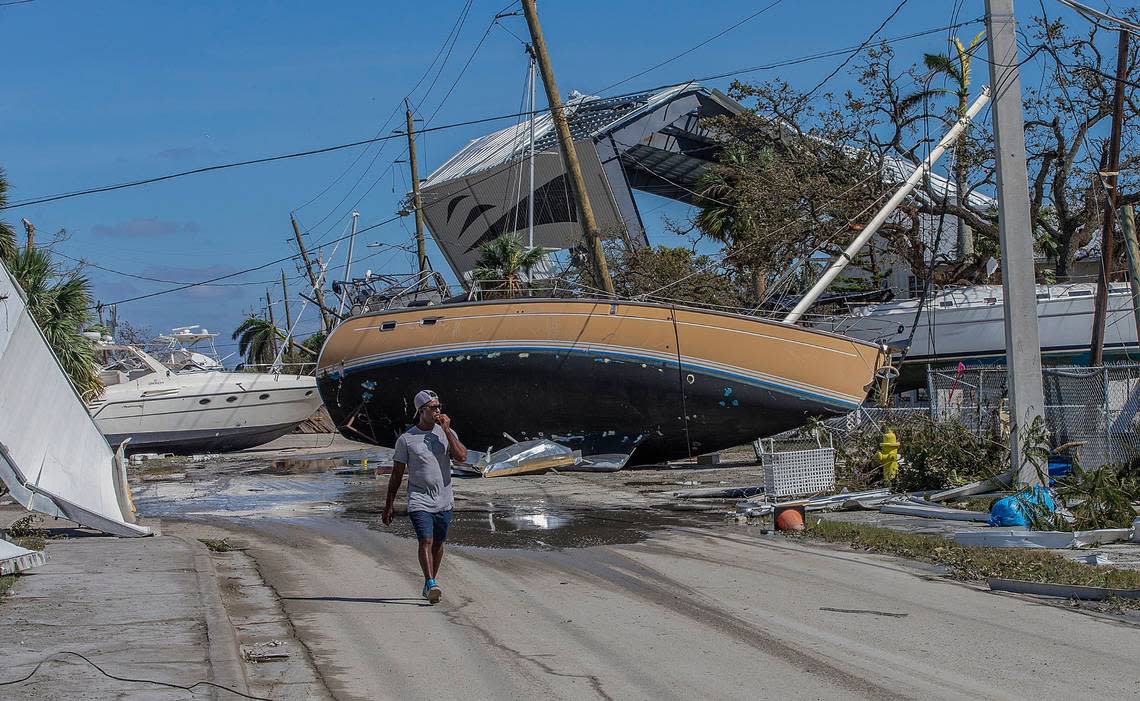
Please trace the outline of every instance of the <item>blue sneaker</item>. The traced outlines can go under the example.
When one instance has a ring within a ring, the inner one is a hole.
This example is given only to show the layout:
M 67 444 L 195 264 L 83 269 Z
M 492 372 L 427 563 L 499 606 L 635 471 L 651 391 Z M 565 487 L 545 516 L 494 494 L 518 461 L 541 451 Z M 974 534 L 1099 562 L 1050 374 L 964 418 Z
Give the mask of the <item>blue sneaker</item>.
M 442 593 L 441 589 L 434 579 L 431 579 L 426 582 L 422 591 L 422 597 L 426 599 L 431 604 L 437 604 L 441 598 Z

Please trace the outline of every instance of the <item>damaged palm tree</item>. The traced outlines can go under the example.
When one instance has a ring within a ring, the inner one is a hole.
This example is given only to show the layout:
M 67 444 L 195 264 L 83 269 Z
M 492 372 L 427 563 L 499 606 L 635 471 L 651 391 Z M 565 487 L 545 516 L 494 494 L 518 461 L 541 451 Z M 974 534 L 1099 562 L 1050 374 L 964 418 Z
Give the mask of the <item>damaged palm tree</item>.
M 512 298 L 520 296 L 529 285 L 530 274 L 545 259 L 545 251 L 540 248 L 527 248 L 518 234 L 504 234 L 482 245 L 479 250 L 479 260 L 473 274 L 486 298 Z

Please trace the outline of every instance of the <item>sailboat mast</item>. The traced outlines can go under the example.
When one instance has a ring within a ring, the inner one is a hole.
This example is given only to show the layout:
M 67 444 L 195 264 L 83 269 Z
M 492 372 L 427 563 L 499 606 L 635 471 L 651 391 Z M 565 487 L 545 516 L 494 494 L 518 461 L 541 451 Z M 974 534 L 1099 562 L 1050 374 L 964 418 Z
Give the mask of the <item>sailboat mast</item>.
M 990 89 L 987 85 L 965 114 L 947 133 L 921 164 L 849 246 L 783 320 L 784 323 L 795 324 L 818 299 L 826 289 L 874 235 L 886 220 L 918 184 L 924 178 L 928 175 L 933 165 L 958 138 L 972 119 L 976 116 L 990 99 Z
M 536 60 L 533 48 L 529 43 L 526 48 L 529 56 L 529 110 L 530 114 L 529 127 L 529 185 L 528 208 L 528 248 L 534 248 L 534 202 L 535 146 L 536 98 Z

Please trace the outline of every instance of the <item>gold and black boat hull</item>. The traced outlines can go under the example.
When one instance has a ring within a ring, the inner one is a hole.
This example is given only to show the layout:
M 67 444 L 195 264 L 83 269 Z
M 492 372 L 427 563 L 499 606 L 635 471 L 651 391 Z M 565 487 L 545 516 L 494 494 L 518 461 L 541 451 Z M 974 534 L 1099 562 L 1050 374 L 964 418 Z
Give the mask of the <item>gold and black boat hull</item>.
M 882 357 L 876 345 L 823 332 L 745 316 L 647 303 L 529 299 L 476 302 L 384 311 L 351 318 L 332 331 L 318 360 L 318 386 L 328 411 L 341 432 L 352 439 L 390 446 L 412 420 L 411 399 L 420 388 L 436 390 L 463 441 L 473 449 L 499 448 L 513 441 L 545 437 L 591 454 L 632 453 L 637 463 L 675 459 L 734 446 L 804 424 L 808 419 L 848 413 L 862 404 Z

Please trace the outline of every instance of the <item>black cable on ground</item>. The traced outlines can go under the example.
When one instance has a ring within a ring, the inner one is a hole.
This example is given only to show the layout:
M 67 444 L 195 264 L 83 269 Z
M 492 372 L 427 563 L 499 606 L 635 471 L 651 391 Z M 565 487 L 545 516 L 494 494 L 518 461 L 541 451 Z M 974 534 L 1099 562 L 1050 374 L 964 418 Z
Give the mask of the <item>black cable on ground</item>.
M 116 681 L 147 684 L 188 691 L 192 691 L 199 686 L 207 686 L 229 692 L 240 697 L 257 701 L 273 701 L 269 699 L 244 693 L 223 685 L 208 681 L 202 680 L 189 685 L 183 685 L 155 680 L 123 677 L 112 674 L 108 672 L 84 655 L 73 651 L 61 650 L 41 660 L 28 675 L 19 679 L 0 682 L 0 687 L 18 684 L 29 680 L 36 675 L 43 665 L 64 655 L 78 657 L 105 676 Z

